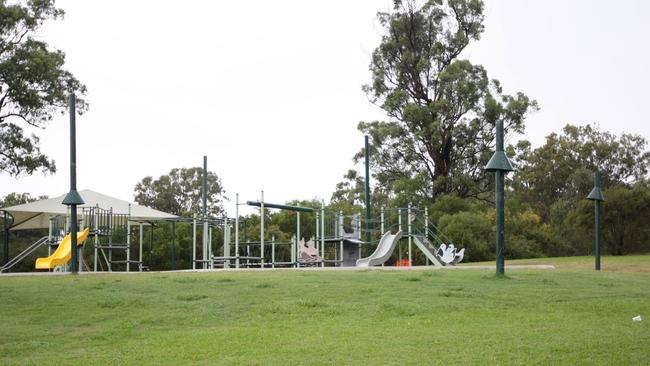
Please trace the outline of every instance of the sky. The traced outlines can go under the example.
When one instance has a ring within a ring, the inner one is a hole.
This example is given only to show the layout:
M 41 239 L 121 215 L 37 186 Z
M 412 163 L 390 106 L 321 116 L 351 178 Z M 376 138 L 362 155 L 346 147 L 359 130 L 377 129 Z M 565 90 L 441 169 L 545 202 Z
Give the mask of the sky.
M 146 176 L 159 177 L 174 168 L 201 166 L 204 154 L 208 156 L 208 168 L 221 178 L 229 200 L 224 207 L 232 216 L 236 192 L 242 201 L 258 199 L 263 189 L 266 202 L 282 203 L 294 199 L 328 199 L 347 170 L 354 167 L 351 157 L 363 147 L 363 135 L 356 129 L 358 122 L 386 119 L 381 110 L 370 103 L 360 87 L 370 81 L 369 60 L 383 33 L 375 13 L 391 9 L 391 0 L 359 1 L 334 0 L 325 2 L 289 1 L 113 1 L 107 2 L 60 0 L 56 4 L 66 11 L 65 19 L 47 23 L 36 36 L 66 53 L 66 65 L 88 88 L 89 111 L 77 119 L 77 172 L 79 189 L 90 189 L 132 202 L 134 185 Z M 647 46 L 649 2 L 640 0 L 610 1 L 578 0 L 486 0 L 485 5 L 485 31 L 480 41 L 471 45 L 461 56 L 485 67 L 490 78 L 499 79 L 507 93 L 523 92 L 540 103 L 541 110 L 529 117 L 525 134 L 511 139 L 526 138 L 539 147 L 548 133 L 560 131 L 565 124 L 598 124 L 603 130 L 638 134 L 650 139 L 650 126 L 644 110 L 650 98 L 650 51 Z M 33 131 L 41 138 L 41 151 L 57 161 L 57 174 L 14 178 L 0 174 L 0 196 L 14 191 L 53 197 L 69 191 L 68 116 L 55 117 L 46 129 Z

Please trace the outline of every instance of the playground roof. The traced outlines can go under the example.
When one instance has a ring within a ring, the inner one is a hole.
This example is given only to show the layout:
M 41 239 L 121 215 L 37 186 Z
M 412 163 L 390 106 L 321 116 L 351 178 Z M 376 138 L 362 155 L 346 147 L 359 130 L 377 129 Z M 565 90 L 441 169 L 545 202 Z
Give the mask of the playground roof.
M 67 212 L 67 206 L 62 204 L 65 194 L 57 197 L 33 202 L 10 207 L 1 208 L 10 214 L 13 218 L 13 223 L 9 230 L 17 230 L 43 228 L 48 228 L 49 222 L 49 216 L 56 215 L 65 215 Z M 175 215 L 125 201 L 90 190 L 81 190 L 79 192 L 85 203 L 78 207 L 93 207 L 98 206 L 103 209 L 108 209 L 112 208 L 114 214 L 128 214 L 130 206 L 131 219 L 135 221 L 151 221 L 178 218 Z

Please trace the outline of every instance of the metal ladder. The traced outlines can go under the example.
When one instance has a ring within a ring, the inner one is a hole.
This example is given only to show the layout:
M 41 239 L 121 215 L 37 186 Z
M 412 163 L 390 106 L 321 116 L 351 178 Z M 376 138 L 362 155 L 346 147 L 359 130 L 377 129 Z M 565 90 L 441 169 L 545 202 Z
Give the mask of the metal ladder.
M 431 262 L 434 267 L 441 267 L 447 265 L 440 258 L 437 253 L 436 247 L 429 242 L 428 239 L 421 235 L 413 235 L 414 242 L 421 251 Z

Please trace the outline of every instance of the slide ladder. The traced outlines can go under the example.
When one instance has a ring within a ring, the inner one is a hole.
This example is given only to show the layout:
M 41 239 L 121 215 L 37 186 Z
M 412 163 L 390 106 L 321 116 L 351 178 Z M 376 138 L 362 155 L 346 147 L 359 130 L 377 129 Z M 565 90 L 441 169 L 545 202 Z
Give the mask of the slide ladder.
M 428 239 L 423 236 L 419 235 L 413 235 L 413 241 L 420 250 L 431 262 L 434 267 L 441 267 L 446 265 L 438 255 L 436 247 L 428 241 Z
M 12 268 L 15 265 L 24 259 L 33 252 L 40 247 L 48 242 L 49 236 L 44 236 L 33 243 L 28 247 L 0 268 L 0 272 L 5 272 Z
M 426 219 L 416 217 L 414 225 L 417 229 L 411 232 L 411 236 L 416 246 L 425 256 L 434 267 L 439 267 L 453 265 L 462 261 L 464 254 L 464 249 L 459 249 L 454 247 L 452 240 L 448 237 L 438 228 L 431 222 Z

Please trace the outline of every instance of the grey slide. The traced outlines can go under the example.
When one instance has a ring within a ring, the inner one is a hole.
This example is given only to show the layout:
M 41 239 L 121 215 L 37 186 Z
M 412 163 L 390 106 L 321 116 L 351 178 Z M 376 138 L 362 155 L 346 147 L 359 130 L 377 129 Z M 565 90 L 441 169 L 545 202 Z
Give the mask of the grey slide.
M 386 262 L 390 257 L 397 243 L 402 237 L 402 231 L 398 231 L 397 233 L 393 235 L 388 230 L 382 237 L 375 251 L 369 257 L 358 259 L 355 264 L 359 267 L 367 267 L 380 265 Z

